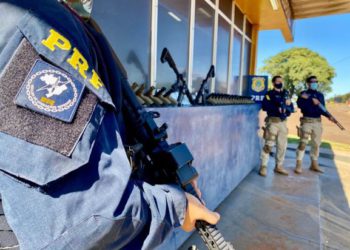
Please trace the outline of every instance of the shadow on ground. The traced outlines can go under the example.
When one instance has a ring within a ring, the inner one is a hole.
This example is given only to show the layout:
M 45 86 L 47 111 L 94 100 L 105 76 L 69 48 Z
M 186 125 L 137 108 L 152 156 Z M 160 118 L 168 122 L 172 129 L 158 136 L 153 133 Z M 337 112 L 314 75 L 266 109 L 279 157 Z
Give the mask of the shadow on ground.
M 320 158 L 320 165 L 326 171 L 322 176 L 307 169 L 311 162 L 306 154 L 303 164 L 304 168 L 302 175 L 296 175 L 293 171 L 295 162 L 295 151 L 288 149 L 285 165 L 290 173 L 288 177 L 273 174 L 274 160 L 270 159 L 269 169 L 267 178 L 260 177 L 256 169 L 238 186 L 220 206 L 217 210 L 223 216 L 218 226 L 227 240 L 232 241 L 236 250 L 272 250 L 276 249 L 291 250 L 303 249 L 307 250 L 316 249 L 350 249 L 350 211 L 349 207 L 350 195 L 350 156 L 345 162 L 326 158 Z M 185 249 L 194 244 L 200 249 L 206 249 L 196 232 L 180 249 Z

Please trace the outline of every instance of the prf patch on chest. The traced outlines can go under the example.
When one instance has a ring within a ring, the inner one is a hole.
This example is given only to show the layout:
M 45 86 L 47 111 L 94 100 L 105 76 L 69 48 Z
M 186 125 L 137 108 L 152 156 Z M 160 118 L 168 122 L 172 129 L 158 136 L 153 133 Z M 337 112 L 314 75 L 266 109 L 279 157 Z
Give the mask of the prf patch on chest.
M 74 149 L 91 117 L 94 110 L 98 102 L 97 98 L 90 90 L 85 87 L 85 90 L 68 74 L 63 69 L 59 69 L 52 63 L 44 62 L 32 45 L 24 38 L 9 60 L 0 77 L 0 142 L 3 133 L 12 136 L 30 143 L 50 149 L 66 156 L 70 156 Z M 60 115 L 60 120 L 52 117 L 61 112 L 55 112 L 58 108 L 63 110 Z M 67 118 L 73 118 L 72 122 L 66 122 L 61 120 Z M 74 99 L 75 93 L 77 94 L 77 100 Z M 43 110 L 39 108 L 48 108 Z
M 64 71 L 38 58 L 34 64 L 23 83 L 15 98 L 15 103 L 18 105 L 40 113 L 66 122 L 71 122 L 73 119 L 76 111 L 81 99 L 84 89 L 84 85 Z

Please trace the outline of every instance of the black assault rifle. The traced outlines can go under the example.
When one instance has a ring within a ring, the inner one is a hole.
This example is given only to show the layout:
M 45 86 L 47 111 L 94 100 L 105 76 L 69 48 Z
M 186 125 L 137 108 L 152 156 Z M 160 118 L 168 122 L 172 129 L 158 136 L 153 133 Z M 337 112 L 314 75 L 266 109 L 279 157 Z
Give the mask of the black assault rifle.
M 186 145 L 183 143 L 177 143 L 169 145 L 167 141 L 167 123 L 163 123 L 159 128 L 153 119 L 159 117 L 159 113 L 146 111 L 140 104 L 127 79 L 126 71 L 118 58 L 113 51 L 110 51 L 113 59 L 118 66 L 114 69 L 121 71 L 120 83 L 121 82 L 120 90 L 122 94 L 122 109 L 124 125 L 128 127 L 123 142 L 131 159 L 136 159 L 137 164 L 130 163 L 134 167 L 133 174 L 135 178 L 140 176 L 144 181 L 145 177 L 151 184 L 162 183 L 177 183 L 187 192 L 192 194 L 200 200 L 191 183 L 198 175 L 197 171 L 192 165 L 193 157 Z M 235 250 L 229 241 L 227 243 L 215 225 L 211 225 L 203 221 L 196 221 L 196 228 L 209 250 Z M 91 33 L 88 27 L 83 23 L 86 31 L 94 45 L 100 63 L 102 63 L 101 70 L 105 70 L 103 56 L 99 48 L 99 44 Z M 92 23 L 97 29 L 96 23 Z
M 336 125 L 342 130 L 346 130 L 345 129 L 335 117 L 328 111 L 324 105 L 321 102 L 317 105 L 320 110 L 330 118 L 331 118 Z M 308 99 L 309 97 L 313 98 L 318 99 L 315 95 L 308 95 Z
M 193 157 L 186 145 L 183 143 L 177 143 L 169 145 L 167 141 L 167 124 L 163 123 L 159 128 L 153 119 L 159 117 L 159 113 L 146 111 L 140 104 L 128 81 L 126 72 L 120 61 L 111 49 L 111 57 L 119 67 L 114 68 L 121 72 L 120 81 L 121 85 L 120 90 L 122 94 L 122 110 L 124 125 L 129 128 L 123 141 L 124 144 L 128 144 L 133 146 L 125 146 L 131 159 L 138 157 L 138 162 L 141 166 L 136 166 L 148 176 L 151 183 L 177 183 L 187 192 L 192 194 L 200 200 L 191 183 L 198 175 L 197 171 L 192 165 Z M 235 250 L 230 242 L 226 242 L 221 234 L 215 225 L 211 225 L 203 221 L 196 221 L 196 228 L 209 250 Z M 105 70 L 103 54 L 100 49 L 100 45 L 85 22 L 81 22 L 95 49 L 96 55 L 101 63 L 100 67 L 101 71 Z M 96 23 L 91 20 L 91 24 L 96 30 L 100 30 Z M 144 169 L 142 163 L 146 164 Z M 139 172 L 135 169 L 134 173 Z M 139 176 L 135 173 L 135 177 Z M 106 87 L 111 89 L 111 86 Z
M 208 82 L 209 79 L 215 77 L 215 69 L 214 65 L 211 65 L 206 77 L 202 82 L 202 83 L 194 101 L 195 105 L 200 105 L 198 104 L 205 105 L 206 105 L 206 100 L 209 93 Z
M 144 179 L 145 175 L 150 183 L 177 183 L 187 192 L 195 196 L 200 200 L 191 183 L 198 175 L 196 170 L 192 165 L 193 157 L 186 145 L 183 143 L 177 143 L 169 145 L 167 141 L 167 123 L 163 123 L 159 128 L 153 119 L 159 117 L 159 113 L 146 111 L 138 102 L 134 93 L 125 78 L 122 85 L 123 101 L 123 115 L 128 125 L 132 131 L 133 145 L 142 145 L 142 148 L 137 150 L 136 155 L 143 164 L 137 171 Z M 230 250 L 234 249 L 230 242 L 226 242 L 221 234 L 215 225 L 211 225 L 203 221 L 196 221 L 196 228 L 209 250 L 222 250 L 220 249 Z
M 320 103 L 318 106 L 328 117 L 332 119 L 335 124 L 342 130 L 346 130 L 345 129 L 337 119 L 325 108 L 325 106 Z
M 171 67 L 176 75 L 176 81 L 164 95 L 164 97 L 167 97 L 174 92 L 178 91 L 178 96 L 177 98 L 178 106 L 181 106 L 184 95 L 186 95 L 190 103 L 190 104 L 194 105 L 194 101 L 193 98 L 183 77 L 183 74 L 180 74 L 174 61 L 168 49 L 164 48 L 162 52 L 160 60 L 163 63 L 167 62 L 170 67 Z

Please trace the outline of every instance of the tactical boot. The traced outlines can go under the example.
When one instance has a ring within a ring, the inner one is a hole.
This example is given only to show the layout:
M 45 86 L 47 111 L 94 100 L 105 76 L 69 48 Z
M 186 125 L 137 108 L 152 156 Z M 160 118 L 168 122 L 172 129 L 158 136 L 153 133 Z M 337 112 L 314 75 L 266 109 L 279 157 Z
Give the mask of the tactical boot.
M 260 175 L 264 177 L 267 175 L 267 167 L 263 165 L 261 165 L 259 172 Z
M 276 165 L 275 170 L 274 168 L 274 172 L 275 172 L 282 175 L 287 175 L 289 174 L 288 171 L 285 170 L 282 165 Z
M 320 169 L 319 165 L 318 164 L 317 160 L 312 160 L 311 163 L 310 170 L 313 171 L 320 173 L 324 173 L 324 171 Z
M 294 171 L 296 174 L 301 174 L 302 172 L 302 161 L 301 160 L 297 160 L 296 165 L 296 167 Z

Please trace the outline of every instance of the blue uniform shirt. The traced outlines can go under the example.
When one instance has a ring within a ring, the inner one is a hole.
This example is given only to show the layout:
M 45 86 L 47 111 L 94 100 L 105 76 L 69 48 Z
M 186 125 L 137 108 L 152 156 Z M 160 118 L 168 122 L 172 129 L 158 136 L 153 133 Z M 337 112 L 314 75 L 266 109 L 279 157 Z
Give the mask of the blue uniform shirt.
M 177 185 L 152 185 L 131 178 L 131 168 L 123 146 L 123 124 L 120 110 L 122 98 L 120 88 L 122 82 L 127 83 L 112 55 L 110 47 L 102 34 L 90 27 L 86 27 L 69 11 L 55 0 L 6 0 L 0 2 L 0 15 L 2 19 L 0 35 L 0 191 L 4 209 L 8 222 L 18 238 L 21 249 L 142 249 L 154 249 L 167 237 L 174 227 L 180 226 L 183 220 L 186 207 L 186 199 L 183 191 Z M 92 44 L 91 39 L 96 39 L 100 47 L 96 48 Z M 96 49 L 100 49 L 100 54 L 103 58 L 96 56 Z M 93 37 L 87 35 L 86 28 L 90 29 Z
M 283 90 L 279 92 L 275 90 L 272 90 L 268 91 L 263 100 L 262 105 L 262 109 L 268 113 L 266 114 L 270 117 L 278 117 L 284 120 L 294 112 L 294 108 L 293 104 L 289 105 L 290 106 L 285 105 L 286 98 L 284 97 L 288 94 Z M 280 108 L 284 109 L 284 112 L 280 113 Z
M 309 90 L 303 91 L 301 92 L 299 98 L 298 96 L 297 104 L 303 114 L 304 117 L 316 118 L 320 118 L 322 114 L 323 115 L 327 117 L 329 116 L 317 106 L 313 104 L 312 98 L 317 98 L 324 107 L 325 105 L 324 95 L 322 93 L 315 90 L 307 89 Z M 305 99 L 301 97 L 303 94 L 307 94 L 309 97 Z

